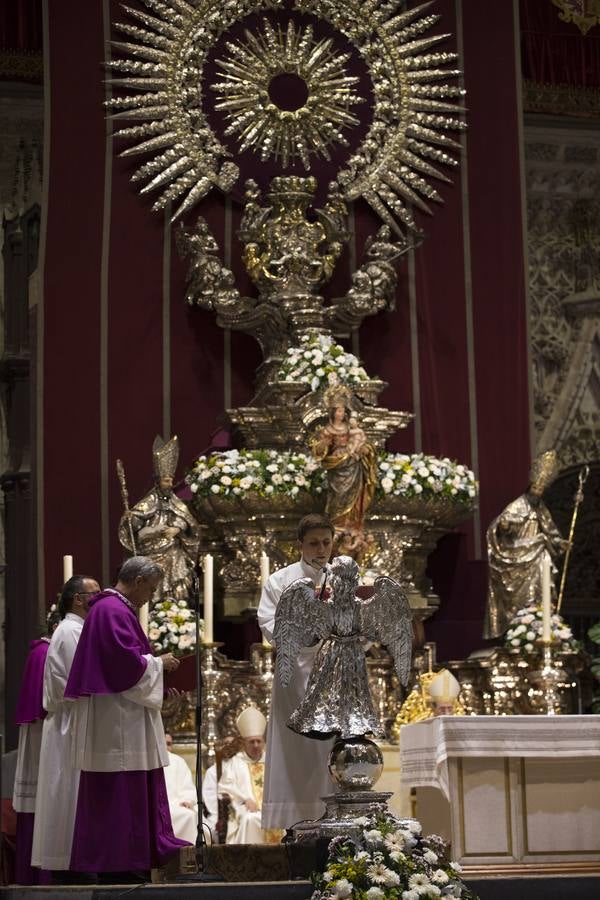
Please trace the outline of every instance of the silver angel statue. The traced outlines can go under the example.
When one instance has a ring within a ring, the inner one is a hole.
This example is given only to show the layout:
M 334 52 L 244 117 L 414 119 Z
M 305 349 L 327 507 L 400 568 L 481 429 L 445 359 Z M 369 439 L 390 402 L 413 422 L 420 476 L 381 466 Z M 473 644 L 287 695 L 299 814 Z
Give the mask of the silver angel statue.
M 370 693 L 365 655 L 365 642 L 370 641 L 382 642 L 390 651 L 401 683 L 406 686 L 410 670 L 412 646 L 412 614 L 403 590 L 397 582 L 386 576 L 376 578 L 373 597 L 366 599 L 357 598 L 359 570 L 355 561 L 348 556 L 339 556 L 327 568 L 327 589 L 318 595 L 310 578 L 300 578 L 285 589 L 282 595 L 275 614 L 274 642 L 277 648 L 277 669 L 280 680 L 286 687 L 292 676 L 294 663 L 301 649 L 323 641 L 315 659 L 304 697 L 287 722 L 288 727 L 300 734 L 317 739 L 326 739 L 332 736 L 347 738 L 367 735 L 383 736 Z

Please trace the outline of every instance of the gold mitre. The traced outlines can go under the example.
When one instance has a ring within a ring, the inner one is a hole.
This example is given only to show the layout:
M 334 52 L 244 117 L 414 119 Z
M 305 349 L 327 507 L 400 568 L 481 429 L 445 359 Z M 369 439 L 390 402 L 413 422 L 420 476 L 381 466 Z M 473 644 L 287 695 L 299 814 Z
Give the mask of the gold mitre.
M 548 486 L 558 475 L 560 468 L 556 451 L 552 449 L 539 454 L 534 460 L 531 467 L 530 480 L 531 484 L 535 484 L 541 482 Z
M 427 688 L 431 698 L 434 703 L 448 703 L 456 701 L 460 691 L 460 685 L 458 681 L 452 673 L 446 669 L 442 669 L 432 678 Z
M 176 472 L 179 454 L 178 436 L 173 436 L 166 444 L 160 436 L 156 436 L 152 447 L 154 475 L 157 479 L 169 476 L 173 478 Z
M 341 383 L 336 383 L 328 387 L 324 394 L 325 403 L 328 409 L 332 409 L 338 406 L 351 409 L 353 405 L 354 395 L 351 389 Z
M 259 709 L 253 706 L 249 706 L 243 710 L 237 718 L 235 723 L 236 727 L 242 738 L 246 738 L 263 736 L 266 728 L 266 718 Z

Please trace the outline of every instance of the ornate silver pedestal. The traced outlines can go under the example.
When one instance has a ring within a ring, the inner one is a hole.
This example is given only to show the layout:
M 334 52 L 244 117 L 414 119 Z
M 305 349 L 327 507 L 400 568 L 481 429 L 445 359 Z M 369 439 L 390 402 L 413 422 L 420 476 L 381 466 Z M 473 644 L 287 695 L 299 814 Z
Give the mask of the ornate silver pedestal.
M 362 827 L 355 821 L 363 817 L 381 814 L 391 815 L 387 804 L 393 792 L 376 792 L 371 789 L 381 775 L 383 768 L 383 758 L 379 747 L 372 741 L 363 737 L 337 740 L 331 752 L 328 767 L 333 781 L 340 788 L 339 792 L 321 797 L 327 808 L 321 819 L 297 823 L 291 830 L 294 842 L 300 842 L 325 838 L 330 839 L 338 835 L 358 837 Z

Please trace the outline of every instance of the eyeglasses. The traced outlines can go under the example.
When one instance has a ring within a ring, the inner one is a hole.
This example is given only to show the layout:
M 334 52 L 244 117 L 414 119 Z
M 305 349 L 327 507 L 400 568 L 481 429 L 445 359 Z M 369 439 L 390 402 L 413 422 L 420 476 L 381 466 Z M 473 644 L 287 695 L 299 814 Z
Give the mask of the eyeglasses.
M 98 593 L 98 591 L 81 591 L 77 592 L 78 597 L 79 596 L 85 596 L 94 595 Z

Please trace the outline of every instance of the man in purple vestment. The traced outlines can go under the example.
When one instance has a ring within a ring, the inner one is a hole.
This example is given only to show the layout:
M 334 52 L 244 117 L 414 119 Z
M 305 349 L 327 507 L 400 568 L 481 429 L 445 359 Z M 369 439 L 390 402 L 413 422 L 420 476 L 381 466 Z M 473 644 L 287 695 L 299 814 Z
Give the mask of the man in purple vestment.
M 48 884 L 50 880 L 49 873 L 31 866 L 31 854 L 42 726 L 47 711 L 43 708 L 43 690 L 44 666 L 52 633 L 60 620 L 58 613 L 54 613 L 48 618 L 47 635 L 31 642 L 30 651 L 26 660 L 15 715 L 15 723 L 20 726 L 17 763 L 13 800 L 13 806 L 17 814 L 15 876 L 16 883 L 26 885 Z
M 105 590 L 93 598 L 73 662 L 65 693 L 66 697 L 76 699 L 76 766 L 81 774 L 70 868 L 85 872 L 97 872 L 102 883 L 118 883 L 147 879 L 150 868 L 160 865 L 187 843 L 176 839 L 173 833 L 163 771 L 168 758 L 160 710 L 163 698 L 163 672 L 175 670 L 180 663 L 171 653 L 155 658 L 135 613 L 151 598 L 162 575 L 161 567 L 147 557 L 132 557 L 122 565 L 115 588 Z

